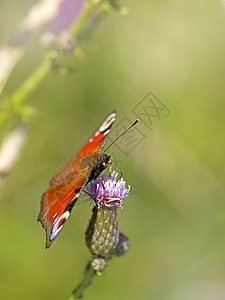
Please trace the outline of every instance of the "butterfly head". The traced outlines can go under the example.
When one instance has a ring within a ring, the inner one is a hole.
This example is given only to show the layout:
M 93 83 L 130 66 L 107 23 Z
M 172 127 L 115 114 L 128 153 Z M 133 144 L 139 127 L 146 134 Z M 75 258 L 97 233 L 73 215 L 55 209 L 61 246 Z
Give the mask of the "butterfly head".
M 103 153 L 103 154 L 100 155 L 97 162 L 93 168 L 90 175 L 88 182 L 90 182 L 92 180 L 97 178 L 107 166 L 111 163 L 110 160 L 110 156 L 107 155 Z
M 102 155 L 101 153 L 100 160 L 99 158 L 101 173 L 110 163 L 111 165 L 110 156 L 103 153 Z

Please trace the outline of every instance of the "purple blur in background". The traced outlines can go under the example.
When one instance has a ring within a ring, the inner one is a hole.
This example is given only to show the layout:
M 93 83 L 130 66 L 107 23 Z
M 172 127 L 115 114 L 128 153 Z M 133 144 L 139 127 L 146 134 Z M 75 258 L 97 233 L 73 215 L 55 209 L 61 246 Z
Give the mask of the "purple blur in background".
M 74 21 L 78 18 L 85 4 L 85 0 L 67 0 L 63 1 L 59 8 L 58 14 L 57 15 L 52 22 L 48 25 L 48 29 L 52 31 L 57 32 L 64 30 L 70 27 Z

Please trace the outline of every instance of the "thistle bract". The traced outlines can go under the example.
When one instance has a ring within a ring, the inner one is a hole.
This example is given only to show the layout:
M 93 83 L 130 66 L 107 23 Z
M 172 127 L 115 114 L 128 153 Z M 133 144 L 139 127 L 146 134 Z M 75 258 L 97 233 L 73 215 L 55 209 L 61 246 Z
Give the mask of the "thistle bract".
M 95 206 L 93 210 L 92 216 L 87 229 L 85 239 L 86 239 L 86 243 L 88 247 L 92 254 L 97 255 L 103 257 L 107 257 L 113 254 L 118 244 L 119 240 L 119 234 L 116 208 L 112 208 L 110 209 L 105 207 L 99 209 Z

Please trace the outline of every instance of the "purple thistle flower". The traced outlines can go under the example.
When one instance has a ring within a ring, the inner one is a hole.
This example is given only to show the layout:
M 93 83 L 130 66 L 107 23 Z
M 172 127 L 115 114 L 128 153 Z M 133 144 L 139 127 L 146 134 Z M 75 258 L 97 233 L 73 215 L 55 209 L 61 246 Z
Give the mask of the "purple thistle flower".
M 71 25 L 76 21 L 82 12 L 83 8 L 84 8 L 85 2 L 84 0 L 64 0 L 59 7 L 58 12 L 56 16 L 49 25 L 49 26 L 54 32 L 58 32 L 66 30 L 68 30 Z
M 87 186 L 86 191 L 89 193 L 90 197 L 89 199 L 94 200 L 98 208 L 104 207 L 111 208 L 119 206 L 122 207 L 122 200 L 128 196 L 130 190 L 130 186 L 128 184 L 128 188 L 126 188 L 126 183 L 122 178 L 117 181 L 117 179 L 118 173 L 114 171 L 108 176 L 106 172 L 103 174 L 101 176 L 102 181 L 98 178 L 94 180 Z M 104 188 L 103 186 L 104 183 Z

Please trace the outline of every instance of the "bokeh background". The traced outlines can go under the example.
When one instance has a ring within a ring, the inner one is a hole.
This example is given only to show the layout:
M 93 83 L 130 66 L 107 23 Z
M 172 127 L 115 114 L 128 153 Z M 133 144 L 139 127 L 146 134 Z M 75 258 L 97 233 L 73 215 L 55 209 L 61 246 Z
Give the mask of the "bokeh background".
M 171 112 L 169 116 L 161 113 L 160 118 L 153 118 L 153 131 L 141 121 L 137 128 L 146 136 L 127 156 L 115 146 L 109 151 L 119 160 L 115 163 L 123 172 L 123 176 L 131 187 L 130 197 L 124 201 L 124 209 L 118 210 L 119 228 L 130 237 L 130 250 L 124 257 L 116 258 L 109 262 L 103 277 L 94 279 L 92 286 L 86 291 L 84 299 L 93 299 L 216 300 L 225 300 L 225 158 L 224 82 L 225 78 L 225 0 L 197 0 L 127 1 L 122 2 L 130 9 L 127 16 L 112 14 L 100 22 L 92 35 L 85 58 L 75 62 L 73 57 L 66 57 L 66 65 L 75 67 L 75 71 L 65 76 L 52 72 L 29 99 L 29 104 L 36 108 L 36 113 L 30 125 L 28 137 L 17 164 L 5 179 L 0 201 L 0 299 L 68 299 L 72 290 L 82 278 L 85 265 L 90 256 L 84 240 L 84 235 L 91 213 L 91 205 L 85 204 L 76 207 L 62 232 L 48 251 L 44 248 L 45 238 L 44 230 L 36 220 L 39 212 L 41 195 L 47 189 L 49 180 L 63 163 L 70 159 L 102 122 L 107 114 L 114 109 L 118 111 L 117 124 L 124 118 L 136 119 L 132 110 L 151 90 Z M 14 1 L 0 1 L 0 23 L 1 45 L 7 41 L 34 1 L 26 0 Z M 28 44 L 29 52 L 16 67 L 5 89 L 5 94 L 10 94 L 39 62 L 45 51 L 38 44 L 38 37 L 34 36 Z

